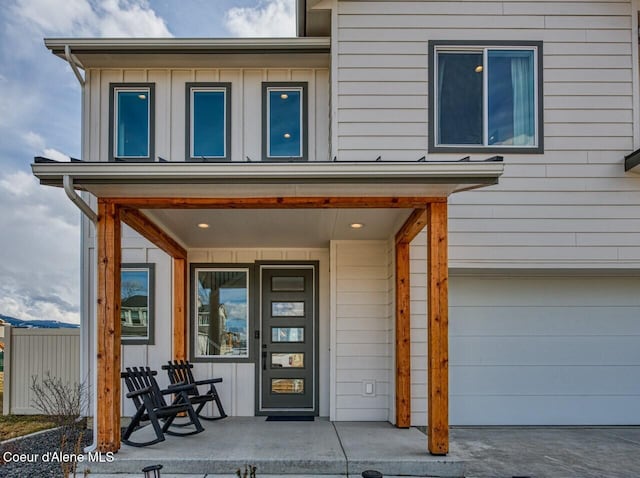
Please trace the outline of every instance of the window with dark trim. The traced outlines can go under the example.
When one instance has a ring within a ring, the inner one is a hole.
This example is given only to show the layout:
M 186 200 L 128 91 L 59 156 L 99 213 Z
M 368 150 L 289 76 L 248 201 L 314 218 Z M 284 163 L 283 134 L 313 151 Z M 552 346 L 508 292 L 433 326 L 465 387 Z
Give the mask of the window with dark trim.
M 250 360 L 250 339 L 249 334 L 251 325 L 250 286 L 252 278 L 252 266 L 245 264 L 191 264 L 193 287 L 191 293 L 191 355 L 193 361 L 231 361 L 238 362 Z
M 278 82 L 276 83 L 263 83 L 263 119 L 262 136 L 263 160 L 308 160 L 308 155 L 307 82 Z
M 155 263 L 126 263 L 121 265 L 121 336 L 122 344 L 154 344 L 155 300 Z
M 110 83 L 109 135 L 109 161 L 119 160 L 124 161 L 154 161 L 154 155 L 155 91 L 155 83 Z
M 429 152 L 500 152 L 543 153 L 542 60 L 542 42 L 477 42 L 429 41 Z
M 231 89 L 231 83 L 186 83 L 186 158 L 191 161 L 230 161 L 231 117 L 230 105 Z

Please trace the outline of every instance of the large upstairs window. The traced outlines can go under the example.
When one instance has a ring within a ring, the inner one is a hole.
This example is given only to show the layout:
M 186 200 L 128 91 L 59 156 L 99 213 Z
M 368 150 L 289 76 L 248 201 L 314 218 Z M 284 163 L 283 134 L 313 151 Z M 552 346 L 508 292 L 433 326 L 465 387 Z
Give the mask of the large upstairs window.
M 111 83 L 110 88 L 110 129 L 109 160 L 154 161 L 154 95 L 155 85 L 151 83 L 125 83 L 115 84 Z
M 511 42 L 507 44 L 486 44 L 431 41 L 430 46 L 430 124 L 429 149 L 433 152 L 453 151 L 458 152 L 504 152 L 537 153 L 543 151 L 542 127 L 541 62 L 542 46 L 540 42 L 533 43 Z
M 263 83 L 263 160 L 307 160 L 307 148 L 307 83 L 284 82 L 282 83 Z
M 231 83 L 186 83 L 186 126 L 187 146 L 186 155 L 191 161 L 230 160 L 230 105 Z

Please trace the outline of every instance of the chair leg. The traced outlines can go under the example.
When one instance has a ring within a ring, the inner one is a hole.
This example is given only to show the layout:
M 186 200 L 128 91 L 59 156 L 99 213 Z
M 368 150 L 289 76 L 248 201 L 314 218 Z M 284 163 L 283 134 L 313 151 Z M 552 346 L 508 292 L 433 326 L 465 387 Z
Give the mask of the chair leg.
M 227 417 L 220 399 L 214 384 L 211 384 L 210 389 L 208 393 L 212 398 L 215 403 L 219 413 L 219 416 L 215 417 L 216 416 L 210 417 L 204 416 L 200 413 L 204 405 L 204 403 L 200 405 L 197 411 L 198 417 L 205 420 L 212 421 L 219 420 Z

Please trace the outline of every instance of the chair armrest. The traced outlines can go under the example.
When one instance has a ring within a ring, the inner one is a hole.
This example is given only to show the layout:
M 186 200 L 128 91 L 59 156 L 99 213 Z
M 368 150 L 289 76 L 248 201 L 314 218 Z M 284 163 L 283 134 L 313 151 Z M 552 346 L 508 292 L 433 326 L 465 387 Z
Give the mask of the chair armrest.
M 199 386 L 200 385 L 212 384 L 219 383 L 220 383 L 224 380 L 221 378 L 215 378 L 211 379 L 203 380 L 199 381 L 195 381 L 194 384 Z
M 149 393 L 152 391 L 152 387 L 149 386 L 132 392 L 127 393 L 126 396 L 128 398 L 132 398 L 132 397 L 140 395 Z
M 164 390 L 160 390 L 163 395 L 179 392 L 185 391 L 192 390 L 195 388 L 195 384 L 180 383 L 176 383 L 178 384 L 173 384 L 169 386 L 170 387 Z

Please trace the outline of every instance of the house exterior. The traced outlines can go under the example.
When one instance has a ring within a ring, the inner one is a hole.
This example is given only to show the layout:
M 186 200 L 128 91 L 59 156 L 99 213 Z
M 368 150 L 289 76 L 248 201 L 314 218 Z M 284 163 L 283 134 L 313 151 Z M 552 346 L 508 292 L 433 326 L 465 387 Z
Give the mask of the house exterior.
M 310 414 L 337 420 L 388 421 L 398 426 L 429 425 L 429 452 L 447 454 L 449 425 L 636 425 L 640 423 L 640 181 L 637 150 L 640 146 L 638 79 L 638 2 L 526 1 L 478 2 L 300 0 L 297 39 L 48 39 L 47 48 L 69 62 L 83 84 L 83 162 L 37 162 L 32 168 L 43 184 L 61 186 L 83 209 L 83 373 L 93 382 L 99 447 L 105 451 L 119 448 L 119 417 L 132 412 L 118 381 L 121 368 L 144 364 L 156 369 L 174 357 L 192 359 L 198 377 L 221 376 L 221 396 L 228 415 Z M 121 263 L 154 264 L 153 341 L 127 343 L 120 325 Z

